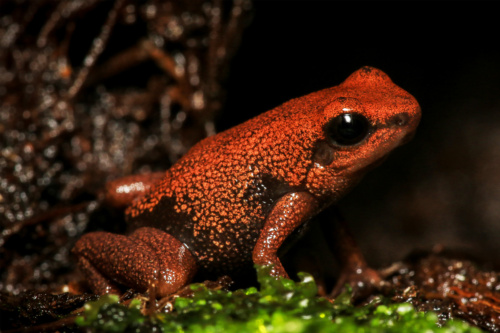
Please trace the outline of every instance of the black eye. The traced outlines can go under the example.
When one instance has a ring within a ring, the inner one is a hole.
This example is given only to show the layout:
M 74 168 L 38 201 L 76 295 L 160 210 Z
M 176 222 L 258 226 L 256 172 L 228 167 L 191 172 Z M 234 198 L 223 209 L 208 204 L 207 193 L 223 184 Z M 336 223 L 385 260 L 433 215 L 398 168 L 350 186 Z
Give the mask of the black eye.
M 364 116 L 356 113 L 345 113 L 336 117 L 329 122 L 326 128 L 327 134 L 334 142 L 336 144 L 343 146 L 355 145 L 365 139 L 369 133 L 370 129 L 370 124 Z

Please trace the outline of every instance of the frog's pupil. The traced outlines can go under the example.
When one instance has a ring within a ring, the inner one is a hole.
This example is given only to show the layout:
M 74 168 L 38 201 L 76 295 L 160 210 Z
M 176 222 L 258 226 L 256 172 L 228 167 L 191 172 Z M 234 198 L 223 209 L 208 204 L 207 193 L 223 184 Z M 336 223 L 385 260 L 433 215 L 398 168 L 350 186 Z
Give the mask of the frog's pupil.
M 353 145 L 358 143 L 365 139 L 368 134 L 370 127 L 368 120 L 362 115 L 355 113 L 345 113 L 334 118 L 330 123 L 328 134 L 335 144 L 344 146 Z

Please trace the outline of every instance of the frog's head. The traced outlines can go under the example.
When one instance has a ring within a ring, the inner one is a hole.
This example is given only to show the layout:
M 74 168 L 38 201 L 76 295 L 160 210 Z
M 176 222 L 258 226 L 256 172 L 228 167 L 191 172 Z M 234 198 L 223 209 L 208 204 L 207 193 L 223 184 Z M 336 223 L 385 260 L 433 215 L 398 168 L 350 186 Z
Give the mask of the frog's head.
M 321 126 L 321 139 L 317 142 L 313 156 L 314 166 L 308 174 L 308 185 L 310 191 L 318 195 L 327 194 L 333 194 L 337 197 L 354 184 L 370 169 L 378 164 L 395 148 L 411 139 L 420 120 L 421 112 L 419 105 L 414 97 L 393 83 L 387 75 L 378 69 L 367 67 L 363 67 L 349 76 L 343 83 L 332 89 L 328 96 L 329 101 L 323 110 L 323 116 L 324 122 Z

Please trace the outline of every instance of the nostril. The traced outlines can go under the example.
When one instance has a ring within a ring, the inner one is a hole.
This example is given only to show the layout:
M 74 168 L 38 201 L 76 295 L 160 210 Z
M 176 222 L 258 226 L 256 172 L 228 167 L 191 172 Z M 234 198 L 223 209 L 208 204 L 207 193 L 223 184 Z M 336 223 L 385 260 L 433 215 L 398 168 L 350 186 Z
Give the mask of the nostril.
M 408 114 L 406 113 L 402 113 L 395 115 L 390 118 L 389 117 L 388 124 L 390 125 L 401 126 L 399 127 L 404 126 L 408 124 L 410 118 Z

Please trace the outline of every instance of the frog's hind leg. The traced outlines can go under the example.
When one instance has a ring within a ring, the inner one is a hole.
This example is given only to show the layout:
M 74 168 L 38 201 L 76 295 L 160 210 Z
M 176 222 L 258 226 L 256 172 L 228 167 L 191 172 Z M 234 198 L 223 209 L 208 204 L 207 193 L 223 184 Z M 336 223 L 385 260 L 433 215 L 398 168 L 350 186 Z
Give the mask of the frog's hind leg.
M 172 236 L 160 230 L 146 227 L 138 229 L 128 236 L 112 234 L 105 232 L 95 232 L 84 235 L 76 244 L 73 250 L 79 261 L 79 265 L 88 278 L 88 282 L 96 293 L 115 293 L 119 291 L 118 285 L 130 287 L 142 292 L 152 288 L 156 288 L 156 294 L 161 297 L 171 294 L 187 284 L 195 274 L 197 269 L 196 261 L 188 249 L 179 241 Z

